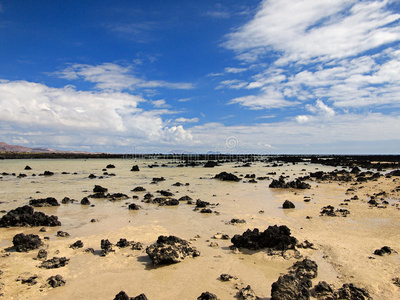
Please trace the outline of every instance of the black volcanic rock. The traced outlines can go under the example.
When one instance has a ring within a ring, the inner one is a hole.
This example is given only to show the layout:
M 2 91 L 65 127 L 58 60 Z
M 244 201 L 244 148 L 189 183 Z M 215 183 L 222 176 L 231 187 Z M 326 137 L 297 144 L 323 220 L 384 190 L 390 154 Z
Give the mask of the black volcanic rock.
M 286 183 L 283 176 L 279 176 L 281 177 L 277 180 L 275 179 L 270 183 L 269 188 L 285 188 L 304 189 L 310 189 L 311 187 L 309 183 L 304 182 L 297 178 L 296 180 L 289 182 Z
M 38 235 L 30 234 L 26 235 L 22 233 L 18 234 L 13 237 L 13 245 L 17 252 L 27 252 L 31 250 L 38 249 L 43 243 Z
M 93 189 L 93 192 L 96 193 L 105 193 L 109 190 L 108 189 L 103 187 L 99 185 L 95 185 Z
M 217 162 L 213 161 L 207 161 L 204 165 L 205 168 L 212 168 L 219 165 Z
M 102 249 L 100 254 L 101 256 L 105 256 L 111 252 L 113 252 L 112 246 L 111 242 L 107 239 L 103 239 L 102 241 L 101 239 L 101 249 Z
M 397 253 L 396 251 L 391 248 L 387 246 L 385 246 L 380 249 L 375 250 L 374 253 L 376 255 L 380 256 L 389 255 L 393 253 Z
M 47 283 L 50 287 L 54 288 L 58 287 L 63 286 L 67 283 L 66 282 L 61 275 L 55 275 L 57 276 L 52 276 L 47 279 Z
M 271 300 L 310 300 L 310 287 L 313 285 L 309 279 L 301 279 L 295 276 L 286 274 L 279 277 L 277 281 L 272 284 L 271 295 Z
M 139 192 L 146 191 L 146 189 L 140 186 L 136 187 L 131 191 L 135 192 Z
M 69 261 L 70 260 L 65 257 L 52 257 L 54 258 L 41 262 L 43 263 L 39 266 L 40 268 L 51 269 L 63 267 L 67 265 Z
M 317 277 L 318 273 L 318 267 L 316 263 L 316 262 L 306 258 L 302 261 L 299 261 L 295 263 L 294 264 L 290 269 L 289 273 L 299 278 L 305 278 L 312 279 Z
M 358 288 L 351 283 L 349 284 L 344 284 L 335 294 L 336 298 L 334 299 L 340 299 L 351 300 L 355 299 L 356 300 L 372 300 L 372 298 L 366 290 L 362 288 Z
M 134 165 L 134 167 L 133 165 L 130 171 L 140 171 L 139 166 L 138 165 Z
M 196 299 L 199 300 L 218 300 L 217 296 L 214 294 L 207 291 L 208 292 L 204 292 Z
M 185 257 L 196 257 L 200 255 L 200 253 L 196 248 L 191 246 L 189 242 L 174 236 L 159 236 L 156 243 L 146 248 L 146 252 L 152 260 L 154 264 L 169 264 L 181 262 Z
M 74 249 L 83 248 L 84 245 L 82 241 L 81 240 L 77 240 L 77 241 L 72 244 L 71 244 L 69 248 L 70 248 Z
M 37 199 L 33 199 L 29 201 L 29 205 L 30 205 L 34 207 L 45 207 L 56 206 L 60 206 L 60 205 L 56 199 L 52 197 L 46 197 L 48 198 Z
M 235 235 L 231 240 L 235 247 L 241 248 L 245 248 L 253 250 L 257 250 L 267 248 L 274 250 L 281 250 L 294 249 L 297 243 L 297 239 L 291 236 L 290 230 L 286 225 L 279 226 L 275 225 L 273 226 L 269 226 L 264 232 L 260 232 L 256 227 L 253 231 L 249 229 L 241 235 Z
M 215 179 L 219 179 L 223 181 L 233 181 L 238 182 L 242 180 L 235 175 L 231 173 L 223 172 L 222 172 L 214 176 Z
M 60 226 L 62 222 L 58 221 L 58 216 L 48 216 L 41 212 L 34 212 L 33 207 L 26 205 L 25 206 L 16 208 L 16 209 L 10 211 L 0 219 L 0 227 L 6 227 L 10 226 L 14 227 L 35 226 Z
M 32 168 L 28 165 L 23 169 L 26 170 L 32 170 Z
M 129 204 L 128 209 L 131 210 L 140 210 L 141 208 L 142 207 L 134 203 L 130 203 L 132 204 Z
M 86 197 L 85 197 L 81 200 L 80 204 L 83 205 L 90 205 L 91 204 L 88 198 Z
M 295 208 L 295 206 L 291 201 L 287 200 L 285 200 L 282 207 L 284 208 L 282 209 L 291 209 Z

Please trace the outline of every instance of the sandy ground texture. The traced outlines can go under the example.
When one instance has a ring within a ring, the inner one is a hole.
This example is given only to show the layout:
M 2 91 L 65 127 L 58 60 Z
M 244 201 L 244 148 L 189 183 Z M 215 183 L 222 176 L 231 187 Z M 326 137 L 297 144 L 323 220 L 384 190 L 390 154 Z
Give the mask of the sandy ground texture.
M 271 180 L 283 175 L 289 180 L 317 171 L 331 171 L 335 168 L 304 163 L 273 166 L 267 163 L 257 162 L 243 168 L 240 163 L 226 163 L 213 168 L 193 167 L 177 167 L 175 162 L 158 162 L 160 167 L 148 168 L 155 162 L 116 160 L 10 160 L 1 162 L 0 173 L 27 174 L 22 179 L 12 175 L 0 175 L 0 218 L 10 210 L 28 204 L 30 199 L 53 197 L 60 202 L 66 196 L 78 202 L 34 209 L 58 217 L 62 226 L 46 228 L 46 232 L 40 232 L 41 227 L 22 227 L 0 228 L 0 293 L 4 299 L 113 299 L 122 289 L 131 297 L 144 293 L 148 299 L 195 299 L 208 290 L 222 299 L 236 299 L 238 290 L 249 285 L 260 299 L 271 299 L 271 285 L 297 261 L 307 257 L 318 263 L 318 276 L 311 282 L 325 281 L 337 288 L 348 282 L 367 290 L 373 299 L 400 299 L 400 287 L 393 283 L 393 279 L 400 276 L 400 257 L 397 253 L 381 256 L 373 254 L 375 250 L 387 246 L 396 251 L 400 251 L 399 231 L 400 227 L 400 177 L 380 178 L 363 182 L 324 181 L 310 180 L 311 189 L 269 189 Z M 269 255 L 267 250 L 252 251 L 246 249 L 232 250 L 230 239 L 221 239 L 222 233 L 232 237 L 249 229 L 265 230 L 269 225 L 286 225 L 301 244 L 306 240 L 314 244 L 313 249 L 288 250 L 284 255 Z M 155 266 L 145 251 L 146 247 L 154 244 L 160 235 L 173 235 L 188 241 L 202 253 L 196 258 L 188 257 L 176 264 Z M 39 249 L 23 252 L 14 251 L 12 240 L 19 233 L 39 235 L 44 243 L 40 248 L 47 250 L 48 258 L 65 257 L 69 259 L 67 266 L 54 269 L 39 268 L 41 261 L 36 259 Z M 178 206 L 161 206 L 141 202 L 147 191 L 158 197 L 160 190 L 169 190 L 177 199 L 185 195 L 208 202 L 212 213 L 206 214 L 194 210 L 195 206 L 182 201 Z M 88 198 L 93 206 L 80 206 L 81 199 L 91 194 L 95 185 L 106 187 L 110 193 L 126 193 L 130 199 L 114 201 Z M 327 205 L 349 210 L 348 216 L 320 216 L 321 209 Z M 223 171 L 235 174 L 241 178 L 241 182 L 226 182 L 211 178 Z M 121 238 L 142 243 L 144 249 L 119 248 L 115 245 Z M 60 274 L 67 283 L 54 289 L 46 284 L 47 278 Z M 105 256 L 100 255 L 102 239 L 108 239 L 113 245 L 114 251 Z M 285 199 L 295 203 L 295 209 L 281 209 Z M 251 183 L 245 174 L 253 174 L 266 179 Z M 219 280 L 220 274 L 231 274 L 235 278 L 227 282 Z M 143 208 L 135 212 L 127 208 L 130 203 L 137 203 Z M 79 240 L 83 242 L 83 248 L 72 249 L 68 246 Z M 233 218 L 244 219 L 246 223 L 233 225 L 229 223 Z M 20 280 L 34 276 L 36 283 L 31 285 Z M 378 206 L 367 203 L 377 193 Z M 153 177 L 164 177 L 165 181 L 152 184 Z M 70 233 L 66 238 L 56 236 L 60 230 Z M 146 192 L 131 192 L 137 186 L 145 187 Z M 140 172 L 130 172 L 131 165 L 139 165 Z M 37 176 L 47 170 L 54 172 L 53 176 Z M 114 164 L 115 168 L 103 170 L 109 164 Z M 89 174 L 95 174 L 98 178 L 88 179 Z M 23 170 L 28 164 L 33 170 Z M 89 248 L 93 248 L 93 253 L 85 252 Z M 115 176 L 103 175 L 104 171 Z M 173 186 L 178 181 L 182 186 Z

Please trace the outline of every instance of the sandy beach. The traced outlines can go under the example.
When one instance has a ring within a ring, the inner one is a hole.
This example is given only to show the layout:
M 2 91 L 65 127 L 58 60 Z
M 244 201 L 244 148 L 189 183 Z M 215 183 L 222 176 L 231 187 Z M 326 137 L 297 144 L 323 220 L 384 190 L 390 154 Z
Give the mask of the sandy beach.
M 29 204 L 29 200 L 54 197 L 61 205 L 52 207 L 34 207 L 35 211 L 57 216 L 62 226 L 46 227 L 45 233 L 39 230 L 44 226 L 0 228 L 0 292 L 4 299 L 113 299 L 122 290 L 132 297 L 143 293 L 150 299 L 196 299 L 205 291 L 215 294 L 220 299 L 236 299 L 239 290 L 249 285 L 260 299 L 271 299 L 271 285 L 296 262 L 308 258 L 318 264 L 318 276 L 311 281 L 314 286 L 324 280 L 337 290 L 348 282 L 365 289 L 373 299 L 400 299 L 400 288 L 392 280 L 400 275 L 400 242 L 399 238 L 400 216 L 400 176 L 383 176 L 393 170 L 381 171 L 379 178 L 359 182 L 354 174 L 351 181 L 323 180 L 313 178 L 303 181 L 311 185 L 309 189 L 282 188 L 269 188 L 271 181 L 284 175 L 287 182 L 317 171 L 330 172 L 336 169 L 350 172 L 351 168 L 338 168 L 307 163 L 273 165 L 265 162 L 252 162 L 249 167 L 237 162 L 227 162 L 213 168 L 195 167 L 178 167 L 176 161 L 154 161 L 121 159 L 55 160 L 2 160 L 0 166 L 0 218 L 13 209 Z M 265 249 L 253 250 L 244 248 L 232 249 L 231 237 L 257 227 L 261 232 L 274 225 L 286 225 L 300 244 L 307 240 L 314 245 L 310 248 L 297 247 L 280 255 L 272 255 Z M 187 241 L 201 253 L 199 257 L 187 257 L 179 263 L 155 265 L 145 249 L 155 243 L 160 235 L 178 237 Z M 43 242 L 40 248 L 19 253 L 13 246 L 13 237 L 19 233 L 38 235 Z M 187 196 L 193 199 L 193 205 L 179 200 L 179 205 L 171 206 L 143 202 L 146 192 L 160 198 L 160 191 L 170 191 L 176 199 Z M 109 193 L 124 193 L 128 199 L 110 201 L 104 198 L 88 198 L 92 205 L 81 205 L 81 199 L 93 194 L 95 185 L 107 188 Z M 65 266 L 53 269 L 38 268 L 43 261 L 36 259 L 39 249 L 47 250 L 47 258 L 64 257 L 70 260 Z M 348 210 L 347 216 L 321 216 L 321 209 L 329 205 Z M 121 238 L 144 244 L 142 250 L 133 250 L 129 247 L 121 248 L 116 245 Z M 238 182 L 224 181 L 213 178 L 222 171 L 234 174 L 240 178 Z M 55 288 L 47 285 L 47 279 L 58 274 L 62 276 L 66 284 Z M 202 213 L 194 208 L 197 199 L 208 202 L 211 213 Z M 112 252 L 101 257 L 101 241 L 106 239 L 113 243 Z M 388 245 L 393 251 L 390 255 L 375 255 L 374 251 Z M 282 209 L 284 200 L 290 200 L 296 208 Z M 74 249 L 69 246 L 79 240 L 83 242 L 83 248 Z M 221 274 L 228 274 L 234 277 L 226 282 L 219 279 Z M 128 210 L 131 202 L 141 206 L 141 210 Z M 65 196 L 77 201 L 67 204 L 60 203 Z M 33 277 L 36 283 L 31 285 L 20 280 Z M 246 220 L 244 224 L 231 224 L 232 219 Z M 378 193 L 376 205 L 367 202 Z M 68 232 L 69 236 L 63 237 L 57 236 L 58 231 Z M 133 192 L 133 188 L 141 186 L 147 191 Z M 52 176 L 38 176 L 46 171 L 54 172 Z M 164 181 L 152 182 L 155 177 L 165 177 Z M 132 165 L 138 165 L 141 171 L 131 171 Z M 248 175 L 255 174 L 255 182 L 251 181 Z M 84 251 L 91 247 L 95 252 Z M 28 164 L 32 170 L 24 170 Z M 105 168 L 111 164 L 116 168 Z M 157 163 L 158 167 L 148 167 Z

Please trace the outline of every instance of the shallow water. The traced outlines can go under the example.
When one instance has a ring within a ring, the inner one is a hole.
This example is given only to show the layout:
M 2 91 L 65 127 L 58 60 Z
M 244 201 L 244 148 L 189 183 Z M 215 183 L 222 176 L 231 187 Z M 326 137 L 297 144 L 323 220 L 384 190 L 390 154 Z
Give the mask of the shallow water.
M 277 275 L 291 264 L 283 259 L 272 260 L 261 253 L 233 255 L 229 249 L 230 241 L 218 240 L 219 248 L 209 248 L 210 238 L 219 231 L 232 236 L 251 228 L 265 229 L 270 225 L 280 224 L 291 218 L 292 210 L 281 210 L 283 190 L 267 188 L 271 180 L 260 180 L 256 183 L 248 183 L 246 178 L 241 182 L 224 182 L 212 178 L 223 170 L 239 175 L 254 174 L 265 177 L 270 172 L 277 172 L 271 179 L 283 174 L 292 178 L 317 170 L 330 170 L 334 168 L 302 164 L 271 167 L 259 162 L 249 167 L 241 167 L 236 163 L 227 163 L 214 168 L 192 167 L 177 167 L 177 162 L 158 161 L 159 165 L 166 163 L 167 167 L 148 168 L 154 161 L 88 159 L 84 160 L 0 160 L 0 172 L 28 174 L 24 179 L 10 175 L 0 176 L 0 210 L 6 211 L 27 204 L 30 198 L 55 197 L 60 203 L 65 196 L 79 201 L 57 207 L 34 208 L 47 214 L 57 215 L 62 223 L 61 227 L 49 228 L 46 233 L 38 233 L 39 228 L 1 228 L 0 247 L 12 246 L 12 237 L 19 232 L 40 234 L 51 238 L 46 244 L 49 252 L 59 251 L 61 256 L 72 257 L 69 266 L 53 271 L 41 271 L 44 277 L 61 273 L 69 283 L 64 287 L 44 292 L 35 289 L 20 291 L 26 298 L 63 299 L 111 299 L 121 290 L 126 290 L 131 297 L 144 292 L 151 299 L 172 299 L 181 293 L 184 299 L 195 298 L 208 289 L 217 289 L 221 298 L 235 296 L 230 286 L 219 286 L 220 282 L 215 280 L 221 273 L 241 273 L 241 279 L 251 283 L 261 297 L 269 297 L 269 290 L 262 291 L 266 281 L 273 282 Z M 159 235 L 173 235 L 189 240 L 199 235 L 192 243 L 203 253 L 199 258 L 186 260 L 180 264 L 154 269 L 146 254 L 126 249 L 120 250 L 104 258 L 96 255 L 85 254 L 82 250 L 71 250 L 67 246 L 80 238 L 86 247 L 92 247 L 96 250 L 100 250 L 100 239 L 108 238 L 114 244 L 121 238 L 142 242 L 146 246 L 155 242 Z M 135 193 L 130 191 L 137 186 L 142 186 L 157 197 L 157 190 L 170 190 L 178 198 L 185 195 L 212 203 L 213 214 L 203 214 L 194 210 L 194 206 L 181 202 L 178 207 L 165 207 L 142 203 L 144 192 Z M 104 199 L 90 199 L 94 207 L 83 206 L 79 203 L 82 198 L 91 194 L 95 184 L 108 188 L 109 193 L 120 192 L 129 195 L 130 199 L 112 202 Z M 113 164 L 117 168 L 106 171 L 117 175 L 93 179 L 88 178 L 89 174 L 102 175 L 107 164 Z M 227 224 L 233 218 L 245 219 L 247 223 L 235 226 Z M 126 205 L 133 202 L 143 207 L 140 211 L 129 211 Z M 70 233 L 69 238 L 60 238 L 55 236 L 58 229 Z M 152 177 L 163 177 L 167 180 L 151 185 Z M 296 193 L 301 196 L 311 196 L 311 190 L 300 190 Z M 47 170 L 54 172 L 54 176 L 37 176 Z M 32 251 L 20 257 L 34 258 L 36 251 Z M 138 164 L 140 172 L 130 172 L 131 166 Z M 298 201 L 296 212 L 308 205 Z M 171 186 L 176 182 L 189 183 L 189 186 Z M 22 264 L 20 269 L 13 270 L 16 276 L 25 268 Z M 24 171 L 26 164 L 33 170 Z M 139 196 L 138 200 L 131 199 L 133 195 Z M 90 219 L 99 219 L 93 224 Z

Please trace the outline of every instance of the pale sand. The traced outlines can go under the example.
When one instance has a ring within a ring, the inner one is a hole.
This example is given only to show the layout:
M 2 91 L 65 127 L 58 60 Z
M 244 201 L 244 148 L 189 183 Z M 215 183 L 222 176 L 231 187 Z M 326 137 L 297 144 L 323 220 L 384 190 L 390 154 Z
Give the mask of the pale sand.
M 56 208 L 39 208 L 35 210 L 57 215 L 63 226 L 50 228 L 46 233 L 40 233 L 38 228 L 0 228 L 1 259 L 0 263 L 2 290 L 5 299 L 112 299 L 122 289 L 131 297 L 144 293 L 150 299 L 196 299 L 202 292 L 210 291 L 222 299 L 236 299 L 237 287 L 250 285 L 260 299 L 269 299 L 272 285 L 297 259 L 266 255 L 265 251 L 232 253 L 230 240 L 213 239 L 213 234 L 222 233 L 230 235 L 241 234 L 248 228 L 264 230 L 270 225 L 287 225 L 300 242 L 308 239 L 319 250 L 299 249 L 299 253 L 316 261 L 319 267 L 318 276 L 312 283 L 324 280 L 338 288 L 344 283 L 353 283 L 368 290 L 374 299 L 400 299 L 400 288 L 392 284 L 392 278 L 400 276 L 399 254 L 381 257 L 373 254 L 374 250 L 386 245 L 400 252 L 399 228 L 400 224 L 400 210 L 390 204 L 387 208 L 369 208 L 367 195 L 383 191 L 389 192 L 400 184 L 400 180 L 383 178 L 354 186 L 349 183 L 323 183 L 311 182 L 312 188 L 308 190 L 284 190 L 267 188 L 271 180 L 259 181 L 255 184 L 223 182 L 209 178 L 223 171 L 264 176 L 269 172 L 277 171 L 276 179 L 282 172 L 293 177 L 306 175 L 309 171 L 334 169 L 317 165 L 288 165 L 266 168 L 264 163 L 256 163 L 252 167 L 236 168 L 234 163 L 212 168 L 146 168 L 148 162 L 140 162 L 117 160 L 79 160 L 1 161 L 0 172 L 27 173 L 27 179 L 4 176 L 0 183 L 0 209 L 9 210 L 28 203 L 28 197 L 41 198 L 52 196 L 60 202 L 64 196 L 80 200 L 91 193 L 95 184 L 107 187 L 110 192 L 120 192 L 130 195 L 139 195 L 139 200 L 112 202 L 100 199 L 89 199 L 96 207 L 83 207 L 78 204 L 62 205 Z M 91 247 L 98 253 L 101 240 L 107 238 L 114 244 L 121 238 L 142 242 L 145 247 L 155 242 L 159 235 L 174 235 L 187 240 L 200 236 L 191 242 L 201 253 L 200 257 L 190 258 L 173 265 L 154 267 L 145 252 L 114 247 L 115 252 L 105 257 L 84 253 L 84 249 Z M 42 238 L 49 235 L 50 240 L 44 240 L 49 259 L 54 256 L 71 258 L 67 267 L 49 270 L 37 268 L 40 262 L 35 260 L 38 250 L 20 254 L 9 249 L 13 236 L 20 232 L 37 234 Z M 183 202 L 177 207 L 161 207 L 140 202 L 144 194 L 130 192 L 135 186 L 142 186 L 155 195 L 157 190 L 170 189 L 178 198 L 184 195 L 218 204 L 213 209 L 221 214 L 204 215 L 193 211 L 194 207 Z M 357 194 L 360 199 L 342 207 L 352 212 L 346 217 L 319 217 L 321 207 L 328 205 L 338 207 L 341 202 Z M 60 273 L 67 282 L 65 286 L 56 288 L 41 288 L 47 278 Z M 102 179 L 86 179 L 90 173 L 101 175 L 101 169 L 111 162 L 117 167 L 107 171 L 118 176 Z M 38 275 L 38 284 L 28 287 L 15 279 L 25 272 Z M 237 280 L 222 283 L 218 278 L 223 273 L 238 276 Z M 280 207 L 286 198 L 297 205 L 294 210 L 284 210 Z M 51 177 L 31 177 L 32 173 L 43 173 L 46 169 L 57 173 Z M 225 224 L 233 218 L 245 219 L 248 223 L 234 226 Z M 144 207 L 139 211 L 129 211 L 125 205 L 134 202 Z M 85 248 L 74 250 L 68 247 L 77 240 L 82 240 Z M 55 237 L 57 230 L 68 231 L 71 236 L 67 238 Z M 154 185 L 149 183 L 152 178 L 164 176 L 167 180 Z M 141 172 L 130 172 L 130 166 L 139 164 Z M 176 181 L 183 183 L 189 182 L 190 186 L 172 187 Z M 357 189 L 353 195 L 344 194 L 350 186 Z M 399 192 L 391 197 L 391 204 L 398 203 Z M 62 171 L 77 172 L 77 175 L 61 175 Z M 24 172 L 25 165 L 30 165 L 34 170 Z M 304 195 L 313 199 L 308 203 L 303 202 Z M 220 245 L 215 248 L 208 246 L 213 241 Z M 92 218 L 100 219 L 97 223 L 90 223 Z

